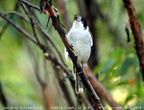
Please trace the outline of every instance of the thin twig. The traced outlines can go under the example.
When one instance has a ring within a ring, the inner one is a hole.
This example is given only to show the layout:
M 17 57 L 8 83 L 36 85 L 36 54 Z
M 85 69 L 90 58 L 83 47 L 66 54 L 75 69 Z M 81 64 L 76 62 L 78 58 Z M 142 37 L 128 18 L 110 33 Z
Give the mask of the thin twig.
M 61 54 L 60 53 L 60 52 L 57 47 L 56 45 L 49 36 L 39 24 L 38 23 L 36 24 L 38 28 L 38 32 L 39 30 L 45 38 L 49 41 L 56 51 L 62 62 L 64 62 L 64 60 Z
M 47 53 L 48 56 L 44 56 L 49 60 L 50 60 L 57 65 L 58 65 L 63 69 L 66 74 L 67 72 L 68 78 L 69 76 L 70 81 L 73 81 L 74 78 L 71 76 L 71 73 L 67 68 L 61 61 L 62 60 L 58 60 L 54 55 L 51 54 L 53 53 L 48 52 L 47 48 L 45 47 L 41 48 L 40 45 L 38 45 L 38 44 L 34 39 L 33 41 L 32 36 L 27 33 L 27 32 L 17 25 L 11 20 L 7 18 L 5 14 L 0 12 L 0 16 L 5 20 L 9 22 L 11 24 L 19 31 L 23 34 L 29 39 L 32 41 L 38 46 L 43 50 L 41 51 L 45 51 L 43 52 Z M 40 84 L 41 85 L 43 86 L 41 87 L 45 87 L 45 83 L 41 80 L 38 74 L 38 70 L 35 71 L 36 75 L 36 76 L 38 80 L 38 81 Z M 35 66 L 36 69 L 38 67 L 37 64 L 35 64 L 37 62 L 32 63 L 36 65 Z M 42 93 L 45 95 L 45 92 Z M 34 61 L 36 60 L 35 58 Z
M 3 27 L 1 31 L 0 32 L 0 39 L 1 39 L 6 29 L 7 29 L 9 25 L 8 21 Z M 18 3 L 19 2 L 17 2 L 14 8 L 14 11 L 18 10 L 18 5 L 19 7 Z M 12 19 L 14 15 L 12 15 L 11 14 L 10 19 Z
M 61 73 L 63 72 L 60 67 L 61 66 L 58 66 L 57 64 L 53 66 L 55 73 L 57 77 L 57 79 L 61 88 L 61 90 L 62 90 L 67 103 L 69 104 L 67 105 L 71 107 L 74 106 L 74 102 L 72 101 L 71 94 L 68 89 L 68 87 L 65 82 L 66 81 L 63 81 L 61 77 Z M 74 110 L 73 108 L 72 110 Z M 73 90 L 74 92 L 74 89 Z
M 30 45 L 29 42 L 26 42 L 26 46 L 29 54 L 31 58 L 32 64 L 34 69 L 33 69 L 37 80 L 41 88 L 44 101 L 46 108 L 46 110 L 48 110 L 48 103 L 47 105 L 48 101 L 47 103 L 46 89 L 47 86 L 46 79 L 42 80 L 43 79 L 39 76 L 41 76 L 40 73 L 41 75 L 40 70 L 40 65 L 39 64 L 37 55 L 35 54 Z M 45 67 L 44 68 L 45 70 Z
M 41 26 L 37 23 L 37 27 L 41 30 L 38 31 L 41 31 L 46 38 L 52 45 L 55 49 L 62 61 L 63 63 L 64 61 L 59 51 L 52 40 L 51 40 L 49 36 L 48 38 L 48 36 L 44 31 Z M 29 6 L 39 11 L 40 11 L 40 8 L 24 0 L 21 0 L 22 4 L 23 2 L 24 4 Z
M 26 45 L 28 50 L 29 50 L 29 51 L 31 58 L 33 64 L 36 77 L 38 81 L 42 88 L 43 86 L 45 88 L 47 84 L 44 82 L 40 76 L 39 72 L 40 72 L 39 68 L 40 66 L 38 62 L 38 56 L 36 59 L 37 54 L 36 56 L 31 47 L 31 46 L 28 45 L 30 44 Z
M 23 29 L 18 25 L 14 23 L 11 19 L 7 18 L 5 14 L 1 12 L 0 13 L 0 17 L 1 17 L 12 25 L 19 31 L 25 35 L 25 37 L 26 37 L 30 40 L 35 44 L 38 45 L 38 44 L 32 37 L 32 36 Z
M 47 51 L 49 50 L 46 49 L 46 47 L 44 47 L 40 49 L 45 49 L 41 51 L 43 51 L 48 54 L 45 56 L 48 60 L 50 60 L 57 65 L 59 65 L 64 71 L 68 76 L 71 82 L 72 81 L 73 81 L 74 78 L 73 77 L 71 74 L 71 73 L 64 64 L 53 55 Z M 31 35 L 30 35 L 24 30 L 17 25 L 11 20 L 6 17 L 5 14 L 4 14 L 0 12 L 0 16 L 11 24 L 18 30 L 23 34 L 34 43 L 38 46 L 39 46 L 37 42 L 34 40 L 33 40 Z M 37 78 L 39 82 L 41 85 L 46 85 L 39 79 L 38 75 Z M 37 72 L 36 74 L 38 74 Z
M 41 44 L 38 38 L 35 30 L 35 28 L 34 24 L 35 26 L 32 15 L 28 12 L 30 12 L 30 8 L 29 11 L 25 6 L 24 4 L 21 4 L 22 7 L 28 17 L 30 21 L 31 26 L 34 34 L 34 36 L 36 39 L 36 40 L 40 46 L 41 48 Z
M 83 100 L 87 106 L 86 109 L 94 110 L 93 106 L 91 104 L 83 94 L 79 94 L 80 96 Z
M 29 6 L 30 7 L 31 7 L 37 10 L 38 11 L 40 11 L 40 8 L 38 6 L 34 5 L 29 2 L 25 0 L 21 0 L 19 1 Z
M 21 19 L 27 22 L 28 23 L 30 22 L 26 19 L 25 19 L 23 15 L 15 11 L 13 11 L 11 12 L 5 13 L 5 15 L 15 15 L 19 17 Z

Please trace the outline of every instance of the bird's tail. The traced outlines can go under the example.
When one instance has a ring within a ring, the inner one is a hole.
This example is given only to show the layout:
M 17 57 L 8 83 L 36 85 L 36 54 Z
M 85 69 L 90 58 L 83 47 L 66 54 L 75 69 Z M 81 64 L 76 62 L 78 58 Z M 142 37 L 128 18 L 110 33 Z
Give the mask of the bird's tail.
M 85 92 L 85 88 L 79 76 L 78 77 L 78 73 L 76 71 L 76 75 L 75 86 L 75 90 L 77 94 L 79 94 Z

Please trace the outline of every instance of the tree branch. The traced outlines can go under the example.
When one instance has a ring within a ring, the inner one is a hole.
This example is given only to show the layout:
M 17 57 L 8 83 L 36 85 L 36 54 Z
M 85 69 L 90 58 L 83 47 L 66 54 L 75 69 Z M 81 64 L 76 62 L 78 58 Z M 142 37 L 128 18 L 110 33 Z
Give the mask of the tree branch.
M 8 21 L 3 27 L 1 31 L 0 32 L 0 39 L 1 39 L 3 34 L 8 27 L 9 25 Z M 14 11 L 17 11 L 18 10 L 18 6 L 19 6 L 18 2 L 17 2 L 14 8 Z M 10 16 L 10 18 L 11 20 L 14 16 L 14 14 Z
M 28 8 L 23 4 L 21 4 L 21 5 L 23 9 L 30 21 L 31 26 L 33 31 L 34 36 L 39 46 L 41 47 L 41 44 L 37 36 L 35 28 L 35 24 L 33 18 L 30 8 L 29 6 Z
M 123 2 L 129 16 L 129 20 L 132 32 L 134 36 L 135 42 L 135 48 L 137 52 L 138 58 L 139 58 L 140 68 L 142 70 L 142 74 L 143 80 L 144 82 L 144 44 L 142 38 L 142 33 L 140 25 L 137 19 L 137 18 L 134 6 L 132 0 L 123 0 Z
M 28 23 L 30 23 L 29 20 L 25 19 L 24 16 L 16 11 L 11 11 L 13 12 L 4 13 L 7 15 L 15 15 L 19 17 L 21 19 Z M 9 23 L 8 22 L 8 24 L 9 24 Z
M 14 23 L 11 19 L 7 18 L 5 14 L 1 12 L 0 13 L 0 17 L 1 17 L 6 20 L 6 21 L 12 25 L 18 30 L 22 33 L 35 44 L 38 45 L 38 43 L 33 39 L 31 35 L 28 34 L 30 33 L 28 33 L 18 25 Z
M 38 6 L 34 5 L 29 2 L 25 0 L 21 0 L 19 1 L 29 6 L 30 7 L 31 7 L 37 10 L 38 11 L 40 11 L 40 8 Z

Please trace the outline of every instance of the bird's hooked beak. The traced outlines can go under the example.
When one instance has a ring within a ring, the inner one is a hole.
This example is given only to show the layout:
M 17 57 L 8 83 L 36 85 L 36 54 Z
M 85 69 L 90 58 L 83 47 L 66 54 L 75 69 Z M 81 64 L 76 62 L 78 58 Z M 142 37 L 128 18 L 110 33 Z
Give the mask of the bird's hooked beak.
M 74 21 L 76 21 L 80 22 L 81 18 L 80 16 L 75 14 L 74 17 Z

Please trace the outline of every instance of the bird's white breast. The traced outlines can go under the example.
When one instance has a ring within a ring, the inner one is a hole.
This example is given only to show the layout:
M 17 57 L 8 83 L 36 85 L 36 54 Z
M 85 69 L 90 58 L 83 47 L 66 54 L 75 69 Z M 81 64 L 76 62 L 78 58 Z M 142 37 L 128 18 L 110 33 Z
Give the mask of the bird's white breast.
M 74 50 L 77 56 L 78 56 L 78 60 L 81 64 L 82 61 L 83 64 L 86 63 L 89 58 L 91 52 L 92 40 L 91 35 L 88 29 L 88 28 L 84 30 L 82 29 L 78 29 L 72 28 L 69 32 L 67 36 L 68 40 L 70 44 Z

